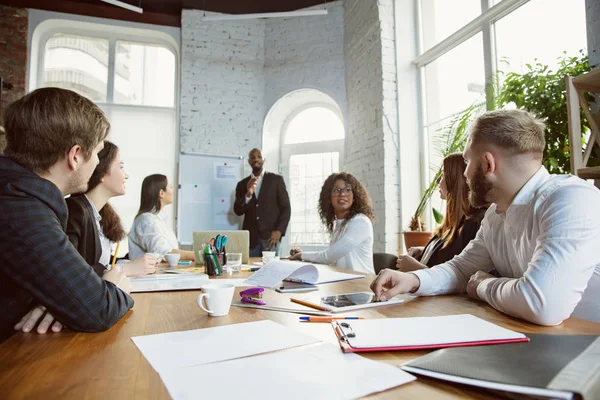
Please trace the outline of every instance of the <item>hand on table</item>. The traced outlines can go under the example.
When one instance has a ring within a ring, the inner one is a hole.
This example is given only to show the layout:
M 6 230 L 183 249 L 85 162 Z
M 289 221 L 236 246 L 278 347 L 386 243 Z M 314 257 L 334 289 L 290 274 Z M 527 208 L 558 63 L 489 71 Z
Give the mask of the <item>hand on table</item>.
M 426 268 L 426 266 L 411 256 L 409 255 L 399 255 L 396 264 L 397 269 L 403 272 L 408 272 Z
M 117 268 L 114 268 L 109 271 L 105 272 L 102 278 L 105 280 L 110 282 L 114 284 L 122 290 L 127 293 L 131 293 L 131 282 L 124 272 L 119 271 Z
M 14 327 L 15 330 L 20 330 L 25 333 L 32 331 L 39 320 L 39 324 L 36 331 L 40 334 L 45 334 L 51 326 L 52 332 L 59 332 L 63 329 L 63 325 L 58 321 L 54 317 L 50 312 L 47 312 L 45 306 L 37 306 L 28 312 Z
M 418 277 L 411 273 L 406 273 L 389 269 L 382 269 L 379 273 L 376 278 L 372 283 L 370 287 L 379 301 L 386 301 L 397 295 L 416 291 L 420 285 L 420 281 Z
M 297 248 L 294 248 L 290 250 L 290 257 L 287 259 L 290 260 L 302 260 L 302 250 Z
M 154 257 L 145 255 L 135 259 L 128 263 L 124 264 L 124 270 L 127 276 L 138 276 L 155 273 L 157 270 L 158 260 Z

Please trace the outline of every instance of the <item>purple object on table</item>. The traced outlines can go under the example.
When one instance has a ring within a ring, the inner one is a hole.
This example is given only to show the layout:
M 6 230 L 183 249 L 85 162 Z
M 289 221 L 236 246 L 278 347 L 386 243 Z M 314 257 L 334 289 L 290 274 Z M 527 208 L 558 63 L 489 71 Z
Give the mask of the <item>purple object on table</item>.
M 264 288 L 256 287 L 254 288 L 250 288 L 240 292 L 241 297 L 241 302 L 246 303 L 250 303 L 260 305 L 266 305 L 266 302 L 257 299 L 262 298 L 262 293 L 264 292 Z

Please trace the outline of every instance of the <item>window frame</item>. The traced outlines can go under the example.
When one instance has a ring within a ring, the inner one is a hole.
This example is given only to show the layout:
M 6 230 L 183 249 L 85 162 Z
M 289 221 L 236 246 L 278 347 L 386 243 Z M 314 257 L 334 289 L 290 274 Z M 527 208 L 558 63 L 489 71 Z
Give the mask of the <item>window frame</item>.
M 180 91 L 180 67 L 179 50 L 169 41 L 159 37 L 167 34 L 156 31 L 144 30 L 91 22 L 74 21 L 67 19 L 56 18 L 47 20 L 38 25 L 35 29 L 32 41 L 35 40 L 37 47 L 37 60 L 35 60 L 35 80 L 29 82 L 30 90 L 42 87 L 45 82 L 44 75 L 47 42 L 56 34 L 74 35 L 103 40 L 108 40 L 108 69 L 106 102 L 96 102 L 100 105 L 116 105 L 124 107 L 142 107 L 178 110 Z M 174 91 L 173 106 L 135 105 L 114 102 L 114 81 L 116 54 L 116 41 L 124 41 L 144 45 L 160 46 L 165 48 L 173 54 L 175 61 Z M 37 31 L 41 31 L 38 38 L 34 35 Z M 145 31 L 152 35 L 144 35 Z M 51 24 L 47 28 L 46 24 Z

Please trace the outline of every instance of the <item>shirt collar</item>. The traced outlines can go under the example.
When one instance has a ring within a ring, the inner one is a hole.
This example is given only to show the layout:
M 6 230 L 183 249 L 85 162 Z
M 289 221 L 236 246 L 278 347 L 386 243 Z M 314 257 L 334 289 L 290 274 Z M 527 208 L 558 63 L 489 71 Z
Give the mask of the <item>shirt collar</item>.
M 94 204 L 89 198 L 88 196 L 84 194 L 85 197 L 91 206 L 93 211 L 94 216 L 96 220 L 97 221 L 101 221 L 102 217 L 101 216 L 97 210 Z
M 261 173 L 259 175 L 259 179 L 262 179 L 264 176 L 266 171 L 264 167 L 261 171 Z M 251 171 L 250 178 L 254 177 L 254 173 L 252 172 Z
M 525 204 L 529 204 L 533 199 L 535 195 L 537 190 L 550 176 L 550 175 L 544 166 L 541 166 L 539 170 L 534 174 L 520 190 L 512 201 L 511 205 Z

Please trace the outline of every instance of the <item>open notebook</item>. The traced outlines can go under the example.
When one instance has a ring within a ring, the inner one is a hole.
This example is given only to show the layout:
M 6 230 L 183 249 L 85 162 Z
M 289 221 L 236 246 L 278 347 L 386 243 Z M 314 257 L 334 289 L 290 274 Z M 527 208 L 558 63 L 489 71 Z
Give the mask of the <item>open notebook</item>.
M 320 267 L 300 261 L 275 260 L 268 263 L 246 280 L 247 285 L 274 288 L 283 280 L 309 284 L 320 284 L 341 281 L 364 278 L 364 275 L 360 275 L 337 272 L 330 270 L 324 266 Z
M 202 285 L 210 283 L 207 274 L 192 274 L 188 275 L 184 274 L 177 275 L 159 274 L 154 275 L 146 275 L 134 278 L 131 279 L 132 293 L 139 292 L 175 291 L 180 290 L 191 290 L 200 289 Z
M 509 344 L 497 346 L 487 346 L 438 350 L 428 354 L 402 366 L 403 370 L 439 379 L 522 395 L 569 399 L 578 394 L 585 400 L 600 399 L 600 337 L 592 335 L 553 335 L 529 334 L 530 342 Z
M 391 318 L 371 320 L 341 321 L 334 321 L 332 324 L 341 348 L 345 352 L 366 352 L 425 349 L 507 343 L 528 341 L 527 337 L 523 334 L 506 329 L 468 314 L 446 316 L 406 318 Z

